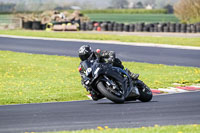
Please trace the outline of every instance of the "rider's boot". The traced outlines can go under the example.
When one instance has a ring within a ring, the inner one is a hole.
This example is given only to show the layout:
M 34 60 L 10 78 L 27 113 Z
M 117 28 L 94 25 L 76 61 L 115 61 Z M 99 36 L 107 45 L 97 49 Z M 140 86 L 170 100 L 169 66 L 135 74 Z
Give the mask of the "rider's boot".
M 137 80 L 139 76 L 139 74 L 132 73 L 131 71 L 126 68 L 125 70 L 133 80 Z
M 129 75 L 132 79 L 134 81 L 138 80 L 139 74 L 135 74 L 131 72 L 129 72 L 131 71 L 126 68 L 125 70 Z M 139 91 L 137 87 L 133 87 L 133 91 L 136 95 L 138 98 L 140 95 Z

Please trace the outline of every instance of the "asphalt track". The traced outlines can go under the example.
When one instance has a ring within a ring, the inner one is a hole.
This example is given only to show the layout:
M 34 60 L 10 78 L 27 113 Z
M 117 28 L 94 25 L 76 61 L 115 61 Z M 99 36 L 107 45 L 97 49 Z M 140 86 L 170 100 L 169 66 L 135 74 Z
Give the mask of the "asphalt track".
M 200 124 L 200 92 L 190 92 L 186 93 L 154 96 L 151 102 L 146 103 L 142 103 L 138 101 L 130 102 L 123 104 L 114 104 L 107 100 L 102 100 L 95 102 L 90 100 L 86 101 L 65 102 L 59 103 L 26 104 L 22 105 L 12 105 L 0 106 L 0 133 L 9 133 L 45 131 L 75 130 L 95 128 L 98 126 L 108 126 L 112 128 L 116 127 L 120 128 L 148 126 L 152 126 L 156 124 L 161 125 L 169 125 L 192 124 Z M 200 67 L 200 63 L 199 60 L 200 54 L 199 50 L 189 50 L 181 49 L 163 48 L 141 47 L 137 46 L 119 45 L 94 43 L 90 44 L 94 49 L 98 48 L 103 49 L 114 50 L 119 58 L 125 61 L 131 61 L 146 62 L 158 64 L 193 66 Z M 77 56 L 77 51 L 80 46 L 89 43 L 85 42 L 53 41 L 34 39 L 19 39 L 0 37 L 0 50 L 6 50 L 39 54 L 60 55 Z
M 180 49 L 172 48 L 150 47 L 142 46 L 120 45 L 120 42 L 118 45 L 114 44 L 107 43 L 90 43 L 82 41 L 56 41 L 52 40 L 30 39 L 26 39 L 12 38 L 0 37 L 0 50 L 5 50 L 38 54 L 60 55 L 77 57 L 78 55 L 77 50 L 78 52 L 79 47 L 84 44 L 88 44 L 91 45 L 94 50 L 98 48 L 101 49 L 112 50 L 116 52 L 117 57 L 123 61 L 127 61 L 144 62 L 155 64 L 163 64 L 170 65 L 187 66 L 200 67 L 200 50 Z
M 114 104 L 110 101 L 106 100 L 100 100 L 97 102 L 89 100 L 87 101 L 67 102 L 59 103 L 28 104 L 24 105 L 14 105 L 0 106 L 0 132 L 3 133 L 15 132 L 13 133 L 24 132 L 53 131 L 70 130 L 88 129 L 93 128 L 97 128 L 97 126 L 107 126 L 111 128 L 130 128 L 146 126 L 154 126 L 155 124 L 162 125 L 170 125 L 193 124 L 200 124 L 200 92 L 190 92 L 188 93 L 175 94 L 167 95 L 158 95 L 153 98 L 151 102 L 143 103 L 138 101 L 128 102 L 124 104 Z

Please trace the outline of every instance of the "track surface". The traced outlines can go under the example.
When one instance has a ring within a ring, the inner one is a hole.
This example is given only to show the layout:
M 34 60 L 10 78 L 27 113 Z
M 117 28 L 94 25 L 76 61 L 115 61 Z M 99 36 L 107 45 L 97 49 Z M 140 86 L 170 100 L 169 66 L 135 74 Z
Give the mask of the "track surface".
M 63 130 L 75 130 L 89 128 L 95 128 L 98 126 L 121 127 L 119 128 L 128 127 L 152 126 L 155 124 L 163 125 L 190 124 L 200 124 L 200 92 L 190 92 L 192 93 L 187 93 L 155 96 L 151 102 L 146 103 L 136 102 L 131 102 L 124 104 L 114 104 L 107 100 L 101 100 L 97 102 L 91 101 L 82 101 L 58 103 L 31 104 L 23 105 L 18 105 L 0 106 L 0 132 L 4 133 L 11 132 L 15 133 L 18 132 L 46 131 Z M 160 64 L 174 65 L 193 66 L 200 67 L 200 63 L 199 60 L 200 54 L 199 50 L 190 50 L 166 48 L 160 48 L 144 47 L 121 45 L 103 44 L 96 43 L 90 44 L 94 49 L 98 48 L 112 50 L 116 51 L 118 58 L 119 58 L 125 61 L 131 61 L 146 62 Z M 77 51 L 80 46 L 87 43 L 80 42 L 52 41 L 29 39 L 0 38 L 0 50 L 6 50 L 31 53 L 42 54 L 58 55 L 77 56 Z
M 36 104 L 18 105 L 0 106 L 0 132 L 4 133 L 9 132 L 28 132 L 43 131 L 66 130 L 73 130 L 89 128 L 97 128 L 97 126 L 108 126 L 112 128 L 116 127 L 120 128 L 131 127 L 152 126 L 155 124 L 163 125 L 190 124 L 200 124 L 200 92 L 189 92 L 191 93 L 186 93 L 154 96 L 153 101 L 146 103 L 138 102 L 140 101 L 129 102 L 125 104 L 114 104 L 107 100 L 101 100 L 97 102 L 91 101 L 63 102 L 65 103 L 54 103 Z
M 61 55 L 78 57 L 76 56 L 78 56 L 77 50 L 78 52 L 79 47 L 84 44 L 90 44 L 94 50 L 98 48 L 103 49 L 116 51 L 117 57 L 124 61 L 129 61 L 144 62 L 156 64 L 176 65 L 183 66 L 189 66 L 200 67 L 200 50 L 195 50 L 167 48 L 151 47 L 123 45 L 110 44 L 94 43 L 81 42 L 65 41 L 52 41 L 48 40 L 30 39 L 22 39 L 12 38 L 0 37 L 0 50 L 9 50 L 11 51 L 22 52 L 40 54 Z

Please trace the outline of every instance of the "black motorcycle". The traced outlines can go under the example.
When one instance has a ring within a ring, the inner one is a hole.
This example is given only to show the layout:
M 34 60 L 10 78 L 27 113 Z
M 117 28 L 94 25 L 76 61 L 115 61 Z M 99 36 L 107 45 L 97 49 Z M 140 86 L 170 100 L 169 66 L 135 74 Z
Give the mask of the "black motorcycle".
M 126 71 L 118 67 L 115 67 L 108 63 L 100 63 L 98 58 L 95 60 L 89 60 L 91 61 L 86 60 L 82 62 L 83 72 L 84 70 L 86 77 L 82 80 L 84 80 L 84 84 L 88 86 L 94 90 L 91 90 L 100 95 L 104 96 L 108 99 L 114 102 L 115 103 L 123 103 L 126 101 L 139 100 L 143 102 L 147 102 L 151 100 L 152 98 L 152 93 L 149 87 L 144 84 L 141 80 L 132 80 L 131 78 Z M 136 90 L 138 90 L 140 94 L 139 96 L 135 94 L 134 90 L 138 89 Z

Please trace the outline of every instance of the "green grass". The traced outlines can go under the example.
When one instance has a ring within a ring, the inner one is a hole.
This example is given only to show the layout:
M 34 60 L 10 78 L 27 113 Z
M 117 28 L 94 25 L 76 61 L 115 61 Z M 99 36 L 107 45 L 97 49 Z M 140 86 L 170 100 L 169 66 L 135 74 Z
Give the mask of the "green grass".
M 112 21 L 124 23 L 135 23 L 142 22 L 149 23 L 166 22 L 179 22 L 178 18 L 174 17 L 176 16 L 172 14 L 106 14 L 94 13 L 92 14 L 85 14 L 93 21 Z
M 2 19 L 6 19 L 11 18 L 14 16 L 10 14 L 0 14 L 0 21 Z
M 80 83 L 81 79 L 79 73 L 77 69 L 79 65 L 79 59 L 72 57 L 57 56 L 51 55 L 42 55 L 32 54 L 20 53 L 5 51 L 0 51 L 0 105 L 11 104 L 35 103 L 46 102 L 66 101 L 79 100 L 84 100 L 88 99 L 86 96 L 87 93 Z M 167 87 L 173 86 L 173 83 L 191 84 L 195 84 L 200 83 L 200 68 L 159 65 L 143 63 L 123 62 L 124 65 L 132 71 L 141 75 L 140 78 L 142 80 L 148 85 L 152 88 Z
M 165 44 L 175 45 L 188 46 L 195 46 L 200 47 L 200 38 L 192 38 L 174 37 L 160 37 L 142 36 L 124 35 L 120 35 L 102 34 L 89 33 L 71 32 L 55 32 L 39 31 L 21 30 L 0 30 L 0 34 L 5 35 L 11 35 L 35 37 L 39 37 L 56 38 L 76 39 L 97 40 L 107 40 L 123 42 L 135 42 L 146 43 Z
M 194 124 L 192 125 L 185 125 L 169 126 L 162 126 L 156 125 L 153 127 L 149 127 L 133 128 L 115 128 L 113 129 L 106 126 L 107 127 L 97 127 L 97 129 L 84 130 L 76 131 L 60 131 L 56 132 L 57 133 L 200 133 L 200 125 Z M 55 133 L 55 132 L 48 132 L 51 133 Z
M 13 15 L 7 14 L 0 14 L 0 25 L 2 23 L 6 24 L 4 23 L 8 24 L 12 22 L 10 19 L 13 18 Z

